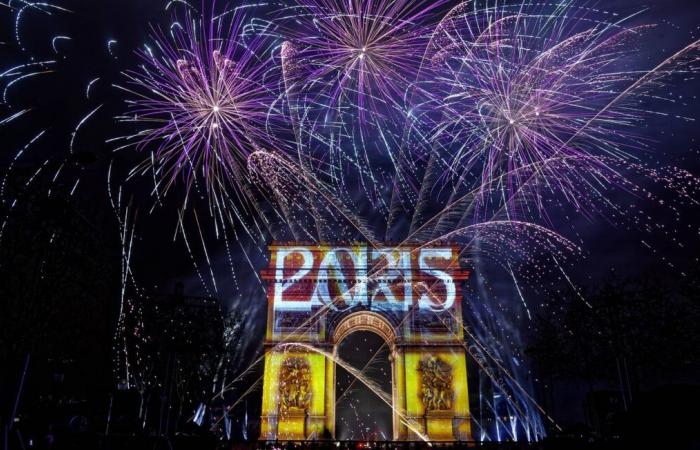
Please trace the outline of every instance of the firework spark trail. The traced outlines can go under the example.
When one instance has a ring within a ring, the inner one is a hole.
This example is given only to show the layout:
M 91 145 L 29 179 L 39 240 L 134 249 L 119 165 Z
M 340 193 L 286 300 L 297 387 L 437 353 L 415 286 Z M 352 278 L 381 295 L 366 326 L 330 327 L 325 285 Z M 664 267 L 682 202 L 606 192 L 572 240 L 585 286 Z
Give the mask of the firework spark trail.
M 37 76 L 51 73 L 54 71 L 48 70 L 37 72 L 33 72 L 26 74 L 24 74 L 15 78 L 6 85 L 2 95 L 2 100 L 4 104 L 8 104 L 8 95 L 10 91 L 14 86 L 23 81 Z
M 23 20 L 24 13 L 30 11 L 36 10 L 48 15 L 52 15 L 52 10 L 55 12 L 59 12 L 70 13 L 70 10 L 51 4 L 43 2 L 31 2 L 23 0 L 18 1 L 24 6 L 19 7 L 15 15 L 15 40 L 17 44 L 23 51 L 27 51 L 27 50 L 22 41 L 20 28 Z M 8 6 L 12 8 L 12 1 L 10 1 Z
M 131 264 L 130 264 L 135 234 L 135 226 L 129 227 L 129 222 L 130 210 L 129 206 L 125 207 L 123 218 L 121 211 L 121 201 L 122 191 L 119 187 L 117 198 L 114 198 L 112 187 L 112 174 L 113 160 L 108 167 L 107 178 L 107 189 L 108 197 L 119 226 L 120 239 L 121 243 L 121 254 L 120 263 L 121 271 L 120 275 L 121 279 L 120 302 L 119 311 L 114 335 L 115 341 L 121 343 L 121 348 L 115 350 L 115 373 L 120 373 L 123 367 L 124 373 L 124 379 L 128 385 L 132 378 L 130 368 L 129 347 L 127 341 L 126 328 L 126 310 L 128 281 L 131 274 Z
M 478 347 L 481 354 L 487 355 L 499 369 L 513 384 L 517 389 L 516 391 L 521 393 L 525 399 L 524 406 L 528 403 L 534 405 L 557 429 L 562 430 L 554 420 L 528 392 L 522 385 L 489 349 L 480 340 L 475 334 L 471 332 L 467 326 L 462 325 L 462 331 L 466 333 L 470 338 L 472 343 Z M 462 344 L 470 355 L 474 356 L 474 360 L 493 383 L 493 385 L 499 388 L 510 401 L 513 394 L 508 392 L 503 384 L 483 362 L 473 354 L 466 342 Z M 529 437 L 531 430 L 537 435 L 536 423 L 532 424 L 530 416 L 522 411 L 518 404 L 511 401 L 509 404 L 519 415 L 515 415 L 515 419 L 521 416 L 523 423 L 530 424 L 525 429 Z M 423 283 L 424 287 L 430 296 L 437 297 L 431 288 Z M 446 329 L 451 329 L 440 315 L 436 313 L 436 317 L 446 326 Z M 454 320 L 458 320 L 451 311 L 447 310 Z M 510 431 L 512 439 L 515 435 L 515 431 Z
M 24 115 L 25 114 L 31 111 L 31 109 L 24 109 L 22 110 L 17 112 L 1 120 L 0 121 L 0 126 L 8 124 L 13 121 L 18 119 Z
M 0 243 L 1 245 L 5 229 L 10 218 L 10 214 L 18 202 L 16 198 L 10 203 L 6 196 L 6 188 L 7 182 L 14 166 L 24 153 L 46 133 L 46 130 L 41 130 L 38 134 L 31 139 L 24 147 L 17 152 L 7 168 L 1 184 L 0 185 L 0 201 L 8 207 L 1 226 L 0 227 Z M 43 167 L 42 165 L 37 171 L 24 185 L 28 186 Z
M 96 114 L 96 113 L 105 105 L 101 104 L 88 113 L 85 117 L 82 118 L 76 126 L 71 134 L 71 139 L 69 145 L 69 153 L 74 153 L 74 146 L 78 133 L 88 120 Z

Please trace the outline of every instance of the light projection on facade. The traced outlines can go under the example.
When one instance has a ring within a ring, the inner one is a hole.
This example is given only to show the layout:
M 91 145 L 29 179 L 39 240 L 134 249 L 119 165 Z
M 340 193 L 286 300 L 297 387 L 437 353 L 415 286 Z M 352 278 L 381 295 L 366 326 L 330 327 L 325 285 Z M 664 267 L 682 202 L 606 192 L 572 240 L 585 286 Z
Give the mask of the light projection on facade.
M 366 244 L 316 245 L 272 243 L 269 268 L 261 274 L 267 285 L 268 313 L 261 427 L 261 439 L 280 439 L 301 440 L 335 436 L 336 423 L 336 364 L 346 369 L 392 408 L 393 421 L 392 438 L 396 440 L 431 440 L 438 441 L 471 440 L 471 430 L 467 384 L 466 351 L 462 326 L 461 283 L 468 278 L 468 272 L 460 267 L 457 247 L 450 244 L 377 248 Z M 383 338 L 389 348 L 392 375 L 391 392 L 385 392 L 359 370 L 349 367 L 337 354 L 338 345 L 349 335 L 360 330 L 373 332 Z

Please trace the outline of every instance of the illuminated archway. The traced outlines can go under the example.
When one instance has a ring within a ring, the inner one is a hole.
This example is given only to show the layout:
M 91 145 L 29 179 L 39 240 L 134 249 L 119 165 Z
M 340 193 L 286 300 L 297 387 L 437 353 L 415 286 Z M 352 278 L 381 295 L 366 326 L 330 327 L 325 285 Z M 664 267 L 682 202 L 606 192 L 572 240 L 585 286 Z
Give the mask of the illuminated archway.
M 391 405 L 393 420 L 392 439 L 399 440 L 465 441 L 472 437 L 467 389 L 466 350 L 462 325 L 461 290 L 454 285 L 466 279 L 469 273 L 459 267 L 458 248 L 449 244 L 432 247 L 403 247 L 369 250 L 365 243 L 340 246 L 294 244 L 272 244 L 269 268 L 261 274 L 268 283 L 268 310 L 261 424 L 261 440 L 299 440 L 335 437 L 336 413 L 336 369 L 338 344 L 355 331 L 370 331 L 382 337 L 389 345 L 392 377 L 392 393 L 383 393 L 385 402 Z M 328 296 L 341 300 L 338 306 L 328 300 Z

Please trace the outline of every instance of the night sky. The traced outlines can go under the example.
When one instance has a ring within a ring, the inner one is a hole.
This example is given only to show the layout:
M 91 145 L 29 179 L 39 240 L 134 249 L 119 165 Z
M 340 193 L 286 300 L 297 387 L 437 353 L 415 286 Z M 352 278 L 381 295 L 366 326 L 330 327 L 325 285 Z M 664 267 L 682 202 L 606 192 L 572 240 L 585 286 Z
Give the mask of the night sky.
M 21 30 L 25 52 L 20 51 L 15 43 L 13 16 L 0 0 L 0 70 L 26 61 L 27 54 L 38 60 L 55 56 L 59 61 L 53 73 L 24 81 L 21 89 L 11 90 L 8 105 L 0 105 L 0 120 L 18 109 L 31 108 L 26 118 L 0 126 L 0 171 L 4 174 L 10 166 L 21 180 L 29 176 L 46 160 L 57 167 L 71 143 L 71 132 L 82 117 L 99 106 L 88 125 L 81 129 L 66 172 L 81 180 L 74 198 L 104 236 L 104 249 L 118 270 L 121 247 L 118 224 L 109 205 L 107 180 L 108 170 L 114 180 L 125 179 L 130 168 L 143 158 L 131 149 L 116 152 L 108 140 L 134 132 L 131 126 L 114 119 L 126 109 L 122 93 L 113 86 L 124 82 L 123 71 L 135 68 L 140 62 L 134 51 L 148 42 L 152 27 L 167 26 L 171 15 L 164 10 L 165 0 L 66 0 L 58 3 L 72 12 L 48 16 L 29 12 Z M 588 217 L 566 210 L 549 219 L 554 227 L 584 247 L 584 257 L 570 270 L 573 283 L 591 292 L 609 279 L 653 279 L 669 292 L 675 292 L 679 283 L 697 276 L 699 239 L 697 208 L 688 207 L 679 211 L 682 222 L 640 197 L 638 203 L 661 228 L 649 234 L 600 216 Z M 204 290 L 182 239 L 175 239 L 182 187 L 177 185 L 156 211 L 152 211 L 151 180 L 137 177 L 129 182 L 122 199 L 140 210 L 132 266 L 141 286 L 157 292 L 171 292 L 177 282 L 182 282 L 187 295 L 220 297 L 228 308 L 242 312 L 246 322 L 241 365 L 247 364 L 261 352 L 266 315 L 266 299 L 254 273 L 267 266 L 266 259 L 258 257 L 250 265 L 239 253 L 233 263 L 240 277 L 235 281 L 220 275 L 217 293 Z M 659 113 L 634 132 L 649 144 L 649 153 L 639 155 L 639 160 L 654 167 L 676 167 L 700 175 L 700 104 L 697 99 L 700 83 L 695 80 L 664 94 L 675 102 L 654 106 Z M 700 37 L 700 7 L 697 0 L 610 0 L 586 3 L 592 7 L 616 12 L 621 16 L 641 11 L 630 23 L 656 23 L 657 27 L 649 31 L 639 57 L 645 69 Z M 339 437 L 358 438 L 357 428 L 372 428 L 363 432 L 392 434 L 390 410 L 364 387 L 353 384 L 352 392 L 338 407 L 338 417 L 347 427 Z M 488 268 L 476 269 L 467 289 L 471 302 L 492 301 L 511 295 L 511 279 Z M 338 351 L 357 368 L 367 364 L 367 347 L 377 351 L 384 342 L 372 333 L 358 333 L 345 340 Z M 579 402 L 582 394 L 579 385 L 560 388 L 553 410 L 565 421 L 581 420 L 583 413 L 567 409 L 568 402 Z M 525 347 L 535 331 L 515 305 L 511 310 L 522 327 L 512 335 Z M 380 353 L 370 375 L 388 390 L 390 385 L 386 355 Z M 215 273 L 226 274 L 229 257 L 221 247 L 212 246 L 209 256 Z M 14 164 L 11 159 L 42 129 L 46 135 Z M 482 299 L 476 286 L 479 279 L 487 279 L 495 298 Z M 341 370 L 337 375 L 338 392 L 343 392 L 351 382 L 348 374 Z M 52 36 L 71 36 L 71 40 L 53 41 L 60 51 L 51 48 Z M 672 238 L 684 243 L 680 249 L 664 231 L 674 228 Z M 268 242 L 246 242 L 241 247 L 265 246 Z M 525 290 L 536 306 L 538 292 Z M 629 193 L 613 192 L 622 201 L 627 201 Z M 86 99 L 86 85 L 98 77 L 96 81 Z M 537 313 L 548 314 L 548 308 L 533 307 Z M 680 120 L 672 115 L 682 115 L 693 120 Z M 658 192 L 652 182 L 643 186 Z M 73 188 L 66 180 L 63 189 Z M 112 293 L 116 302 L 120 292 Z
M 46 129 L 49 137 L 24 158 L 21 164 L 36 164 L 61 147 L 68 145 L 74 125 L 96 106 L 103 105 L 91 119 L 91 124 L 81 131 L 76 150 L 87 155 L 80 169 L 85 180 L 81 184 L 92 186 L 80 193 L 86 201 L 100 207 L 106 206 L 105 172 L 114 152 L 104 141 L 125 134 L 124 125 L 115 123 L 114 117 L 124 111 L 124 100 L 112 84 L 124 82 L 121 72 L 140 63 L 134 51 L 147 42 L 151 29 L 168 23 L 169 16 L 159 2 L 123 1 L 104 0 L 99 2 L 69 1 L 64 5 L 74 12 L 60 18 L 38 16 L 26 22 L 22 35 L 29 54 L 39 56 L 52 53 L 50 36 L 67 35 L 73 38 L 69 41 L 58 41 L 64 62 L 59 64 L 60 69 L 43 79 L 27 80 L 24 89 L 12 91 L 11 104 L 30 105 L 36 109 L 30 123 L 22 122 L 4 128 L 3 133 L 6 149 L 20 148 L 41 129 Z M 630 0 L 615 0 L 602 3 L 588 2 L 590 6 L 617 13 L 620 17 L 642 11 L 629 24 L 653 23 L 658 25 L 644 41 L 645 45 L 638 57 L 649 66 L 700 37 L 700 13 L 692 0 L 641 2 Z M 598 279 L 614 269 L 630 276 L 653 271 L 667 272 L 657 253 L 650 252 L 639 245 L 640 235 L 605 223 L 605 218 L 590 220 L 583 218 L 574 219 L 572 227 L 582 234 L 591 262 L 582 264 L 580 276 Z M 143 221 L 144 251 L 135 263 L 143 266 L 144 280 L 153 285 L 171 285 L 177 280 L 184 281 L 188 290 L 196 291 L 202 289 L 188 262 L 181 257 L 173 258 L 167 255 L 180 255 L 181 249 L 171 243 L 175 228 L 172 209 L 179 205 L 175 197 L 165 210 Z M 660 116 L 646 121 L 644 129 L 635 131 L 653 143 L 648 152 L 639 158 L 656 166 L 675 166 L 698 173 L 698 127 L 692 122 Z M 654 108 L 660 111 L 672 111 L 693 118 L 698 113 L 697 88 L 693 83 L 684 83 L 683 88 L 668 93 L 677 103 Z M 10 44 L 13 39 L 12 15 L 4 13 L 0 51 L 4 66 L 22 63 L 23 59 Z M 123 167 L 115 165 L 115 173 L 126 170 L 131 163 L 140 161 L 140 155 L 123 152 L 117 156 L 124 161 Z M 668 257 L 677 257 L 679 264 L 691 262 L 692 254 L 668 255 L 661 239 L 659 252 Z M 86 85 L 98 76 L 101 80 L 92 87 L 90 101 L 85 98 Z M 233 297 L 226 284 L 222 283 L 221 298 Z M 213 254 L 214 265 L 225 256 Z M 689 227 L 688 238 L 697 235 L 693 227 Z M 109 51 L 107 44 L 110 39 L 116 41 Z M 15 152 L 9 150 L 5 156 L 12 157 Z M 628 264 L 631 254 L 636 264 Z M 135 193 L 143 186 L 136 184 Z

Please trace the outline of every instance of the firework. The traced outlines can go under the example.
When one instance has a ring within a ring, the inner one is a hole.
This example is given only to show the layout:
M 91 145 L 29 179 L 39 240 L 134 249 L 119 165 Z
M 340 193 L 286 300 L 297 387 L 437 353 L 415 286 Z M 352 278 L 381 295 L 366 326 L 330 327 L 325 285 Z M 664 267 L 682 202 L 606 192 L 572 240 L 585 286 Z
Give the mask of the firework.
M 648 145 L 634 129 L 652 112 L 647 108 L 651 99 L 661 100 L 659 89 L 670 74 L 691 73 L 698 42 L 692 44 L 651 69 L 643 69 L 634 55 L 650 26 L 624 26 L 625 20 L 611 23 L 592 16 L 592 11 L 567 4 L 546 6 L 533 4 L 499 5 L 487 2 L 479 6 L 460 5 L 444 18 L 432 37 L 428 55 L 431 63 L 423 91 L 432 93 L 432 99 L 421 105 L 414 124 L 432 149 L 440 155 L 433 161 L 445 175 L 441 179 L 453 178 L 461 183 L 473 178 L 482 206 L 496 197 L 495 205 L 508 208 L 512 214 L 526 198 L 527 208 L 534 203 L 541 210 L 543 190 L 562 194 L 575 202 L 579 192 L 586 186 L 607 181 L 614 172 L 604 161 L 633 158 Z
M 372 210 L 385 213 L 388 209 L 386 192 L 394 177 L 393 154 L 400 140 L 406 115 L 406 96 L 418 73 L 431 24 L 443 2 L 380 1 L 376 2 L 324 0 L 305 0 L 286 9 L 276 17 L 280 38 L 285 40 L 281 47 L 280 58 L 284 80 L 285 101 L 289 114 L 289 123 L 295 134 L 298 159 L 308 171 L 330 183 L 351 208 L 362 208 L 361 204 L 369 204 Z M 348 192 L 349 186 L 361 186 L 362 200 L 357 197 L 358 192 Z
M 288 93 L 293 93 L 300 103 L 294 106 L 304 111 L 310 108 L 318 112 L 307 120 L 319 121 L 313 125 L 321 127 L 343 124 L 347 126 L 354 122 L 366 125 L 403 111 L 403 99 L 409 84 L 415 80 L 428 32 L 427 24 L 432 11 L 443 2 L 375 1 L 304 0 L 296 7 L 291 9 L 293 22 L 288 34 L 287 51 L 283 58 L 287 80 Z
M 267 145 L 272 145 L 268 131 L 270 109 L 275 97 L 267 83 L 270 76 L 269 49 L 263 38 L 244 35 L 243 14 L 232 14 L 230 21 L 220 17 L 197 19 L 188 14 L 182 25 L 171 27 L 171 35 L 156 30 L 154 38 L 158 55 L 149 47 L 140 53 L 143 60 L 140 72 L 128 71 L 129 86 L 124 88 L 131 94 L 130 115 L 125 120 L 135 121 L 145 128 L 135 135 L 137 150 L 150 152 L 152 156 L 135 170 L 153 167 L 158 186 L 166 190 L 180 177 L 184 179 L 188 190 L 200 179 L 210 197 L 225 197 L 226 186 L 240 194 L 245 177 L 243 173 L 247 156 Z

